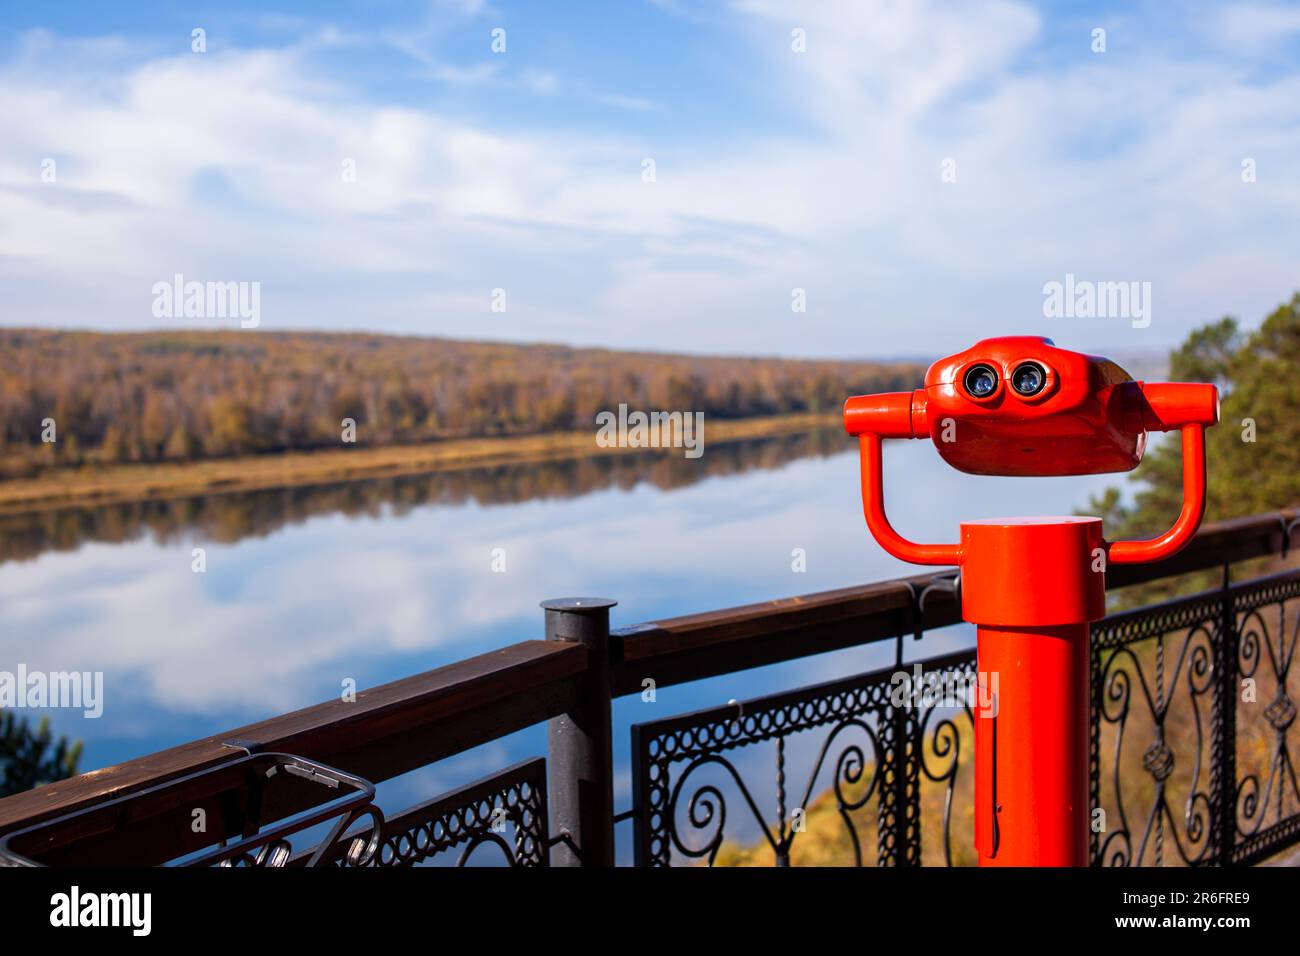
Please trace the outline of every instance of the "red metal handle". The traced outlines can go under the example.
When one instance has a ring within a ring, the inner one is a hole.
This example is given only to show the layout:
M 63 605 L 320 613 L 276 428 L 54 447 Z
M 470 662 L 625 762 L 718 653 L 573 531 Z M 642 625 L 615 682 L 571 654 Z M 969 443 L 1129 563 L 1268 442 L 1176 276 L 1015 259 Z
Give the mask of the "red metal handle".
M 958 564 L 960 556 L 960 545 L 921 544 L 904 538 L 895 531 L 885 513 L 883 491 L 882 438 L 920 438 L 929 436 L 926 420 L 926 396 L 923 390 L 858 396 L 848 399 L 844 407 L 844 420 L 847 433 L 859 437 L 862 498 L 866 523 L 874 538 L 887 553 L 909 563 L 947 566 Z
M 904 538 L 896 532 L 886 516 L 883 495 L 882 454 L 882 440 L 879 435 L 864 431 L 860 436 L 861 482 L 864 513 L 869 530 L 884 550 L 898 559 L 915 564 L 949 566 L 960 562 L 960 546 L 956 544 L 947 545 L 918 543 Z
M 1217 388 L 1213 384 L 1195 383 L 1141 383 L 1143 402 L 1143 426 L 1148 431 L 1170 431 L 1194 424 L 1209 428 L 1219 421 L 1220 406 Z
M 1160 561 L 1173 555 L 1183 548 L 1195 535 L 1205 511 L 1206 473 L 1204 424 L 1194 423 L 1181 426 L 1183 473 L 1183 502 L 1181 512 L 1171 528 L 1159 537 L 1143 541 L 1116 541 L 1107 546 L 1108 560 L 1113 563 L 1128 564 Z
M 900 392 L 855 396 L 846 400 L 843 410 L 843 417 L 847 434 L 854 436 L 860 436 L 869 433 L 885 438 L 913 439 L 929 437 L 926 413 L 927 397 L 923 388 L 912 392 Z

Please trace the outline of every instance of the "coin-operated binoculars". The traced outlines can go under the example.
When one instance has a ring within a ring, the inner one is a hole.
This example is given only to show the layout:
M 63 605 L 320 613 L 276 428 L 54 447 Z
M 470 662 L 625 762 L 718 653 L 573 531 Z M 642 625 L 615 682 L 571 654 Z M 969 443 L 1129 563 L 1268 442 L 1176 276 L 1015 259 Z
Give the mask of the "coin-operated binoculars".
M 892 556 L 919 565 L 958 565 L 963 619 L 976 625 L 980 706 L 975 709 L 975 837 L 981 866 L 1082 866 L 1088 863 L 1088 650 L 1090 622 L 1103 618 L 1105 564 L 1155 562 L 1173 555 L 1188 543 L 1199 526 L 1205 507 L 1204 429 L 1219 421 L 1218 394 L 1213 384 L 1138 383 L 1110 360 L 1063 350 L 1044 337 L 991 338 L 929 367 L 923 388 L 914 391 L 852 397 L 843 408 L 846 430 L 860 439 L 862 497 L 867 524 L 876 541 Z M 1170 530 L 1152 540 L 1106 542 L 1097 517 L 1030 517 L 962 522 L 959 544 L 920 544 L 899 536 L 885 515 L 882 481 L 882 438 L 931 438 L 942 459 L 964 473 L 1011 476 L 1057 476 L 1129 471 L 1142 460 L 1148 432 L 1181 430 L 1184 498 L 1181 512 Z

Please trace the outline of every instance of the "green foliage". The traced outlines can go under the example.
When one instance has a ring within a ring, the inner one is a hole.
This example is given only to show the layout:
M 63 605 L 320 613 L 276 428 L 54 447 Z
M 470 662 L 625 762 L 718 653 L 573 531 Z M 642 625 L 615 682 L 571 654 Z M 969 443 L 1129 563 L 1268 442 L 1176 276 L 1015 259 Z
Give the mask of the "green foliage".
M 19 719 L 12 713 L 0 712 L 0 797 L 23 792 L 39 785 L 65 779 L 76 774 L 83 747 L 81 742 L 70 743 L 66 736 L 53 741 L 48 719 L 43 717 L 34 731 L 27 718 Z
M 1206 520 L 1211 521 L 1275 510 L 1300 503 L 1300 296 L 1299 292 L 1267 317 L 1258 330 L 1243 335 L 1235 319 L 1226 318 L 1194 331 L 1171 356 L 1170 373 L 1172 380 L 1213 382 L 1221 388 L 1221 422 L 1207 432 L 1208 486 Z M 1167 439 L 1151 452 L 1131 478 L 1141 484 L 1131 509 L 1120 508 L 1118 491 L 1112 488 L 1089 504 L 1092 511 L 1117 523 L 1108 527 L 1109 537 L 1150 535 L 1164 530 L 1180 510 L 1182 497 L 1180 444 Z
M 1234 317 L 1227 317 L 1193 331 L 1182 345 L 1170 354 L 1170 376 L 1177 381 L 1214 383 L 1224 390 L 1229 383 L 1232 360 L 1242 343 L 1238 322 Z
M 0 349 L 0 478 L 26 476 L 81 460 L 100 463 L 174 461 L 340 446 L 341 419 L 356 420 L 358 446 L 400 445 L 456 438 L 594 429 L 596 413 L 625 403 L 632 409 L 702 411 L 712 419 L 836 410 L 850 394 L 916 388 L 924 371 L 918 365 L 694 356 L 359 334 L 236 332 L 97 333 L 2 329 Z M 41 421 L 52 416 L 58 424 L 59 447 L 41 444 Z

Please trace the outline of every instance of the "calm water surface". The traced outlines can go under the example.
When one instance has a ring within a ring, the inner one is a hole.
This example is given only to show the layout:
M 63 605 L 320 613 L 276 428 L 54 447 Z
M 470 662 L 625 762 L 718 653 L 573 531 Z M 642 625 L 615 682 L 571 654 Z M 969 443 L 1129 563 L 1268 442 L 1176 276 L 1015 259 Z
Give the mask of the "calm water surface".
M 572 594 L 615 597 L 614 626 L 849 585 L 915 572 L 874 545 L 862 521 L 855 447 L 839 433 L 821 434 L 709 447 L 701 460 L 630 451 L 623 457 L 527 466 L 11 518 L 0 523 L 0 669 L 104 671 L 105 714 L 95 721 L 72 711 L 48 711 L 55 730 L 85 740 L 84 770 L 96 768 L 337 696 L 346 678 L 368 687 L 543 633 L 539 600 Z M 961 518 L 1071 511 L 1117 478 L 985 479 L 957 474 L 941 464 L 928 442 L 891 443 L 886 452 L 888 507 L 900 532 L 920 540 L 951 541 Z M 658 691 L 654 704 L 626 698 L 615 706 L 619 810 L 627 805 L 629 724 L 890 664 L 893 647 L 876 645 Z M 385 784 L 384 804 L 402 806 L 534 754 L 545 753 L 545 728 L 534 728 Z M 926 640 L 926 654 L 971 642 L 964 626 Z M 191 570 L 195 547 L 206 549 L 206 573 Z M 806 552 L 806 572 L 791 570 L 796 547 Z M 504 549 L 505 572 L 492 571 L 494 549 Z

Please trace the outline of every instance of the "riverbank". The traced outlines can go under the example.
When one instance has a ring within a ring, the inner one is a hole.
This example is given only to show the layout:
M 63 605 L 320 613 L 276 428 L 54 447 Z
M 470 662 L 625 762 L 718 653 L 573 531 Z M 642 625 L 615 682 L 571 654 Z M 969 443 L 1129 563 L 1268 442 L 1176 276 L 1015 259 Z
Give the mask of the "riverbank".
M 193 496 L 205 494 L 301 486 L 480 467 L 609 455 L 681 454 L 680 450 L 599 447 L 594 430 L 499 438 L 460 439 L 416 445 L 372 448 L 350 446 L 338 449 L 272 454 L 194 462 L 95 466 L 52 470 L 36 478 L 0 482 L 0 515 L 52 509 Z M 837 414 L 805 414 L 707 422 L 704 433 L 704 455 L 711 445 L 839 427 L 840 420 Z

